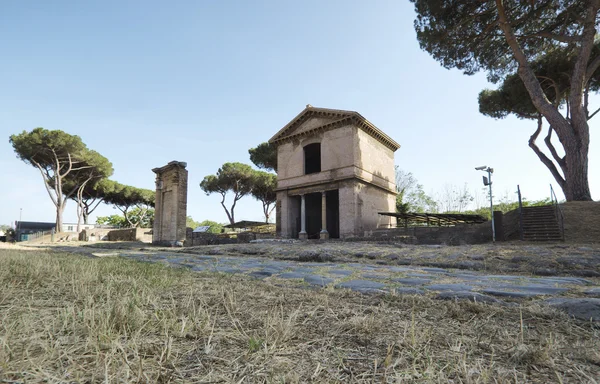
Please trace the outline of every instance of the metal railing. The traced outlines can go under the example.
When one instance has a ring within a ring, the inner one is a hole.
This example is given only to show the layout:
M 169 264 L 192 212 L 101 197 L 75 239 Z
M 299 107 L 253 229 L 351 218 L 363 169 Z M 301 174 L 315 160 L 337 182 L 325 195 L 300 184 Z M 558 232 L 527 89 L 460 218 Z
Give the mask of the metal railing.
M 558 200 L 553 189 L 552 184 L 550 184 L 551 198 L 552 203 L 555 209 L 555 213 L 559 224 L 560 234 L 563 241 L 565 240 L 564 235 L 564 216 L 561 208 L 560 207 Z
M 20 239 L 17 241 L 24 242 L 35 241 L 41 239 L 42 239 L 47 236 L 50 236 L 50 241 L 53 241 L 54 235 L 55 234 L 54 230 L 50 230 L 52 231 L 40 231 L 33 233 L 21 233 L 20 235 Z

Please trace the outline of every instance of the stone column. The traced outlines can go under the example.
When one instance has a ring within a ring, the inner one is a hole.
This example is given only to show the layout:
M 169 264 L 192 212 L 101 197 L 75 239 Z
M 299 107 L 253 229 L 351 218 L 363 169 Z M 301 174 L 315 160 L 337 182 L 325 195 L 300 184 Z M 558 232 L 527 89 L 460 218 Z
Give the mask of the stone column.
M 299 239 L 304 240 L 306 240 L 308 237 L 306 230 L 306 209 L 305 196 L 303 193 L 301 196 L 301 230 L 299 234 Z
M 162 167 L 151 169 L 156 175 L 155 217 L 153 228 L 153 244 L 173 246 L 182 246 L 186 239 L 187 195 L 187 185 L 188 173 L 186 169 L 187 164 L 184 162 L 173 161 Z
M 322 194 L 322 224 L 322 228 L 320 232 L 320 239 L 329 239 L 329 234 L 327 230 L 327 217 L 326 212 L 327 214 L 326 205 L 326 191 L 323 191 Z

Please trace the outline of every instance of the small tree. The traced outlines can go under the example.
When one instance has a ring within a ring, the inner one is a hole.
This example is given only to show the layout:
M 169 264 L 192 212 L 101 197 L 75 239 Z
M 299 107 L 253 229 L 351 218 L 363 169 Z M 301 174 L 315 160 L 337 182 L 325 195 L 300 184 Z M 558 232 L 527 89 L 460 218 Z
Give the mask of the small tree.
M 122 228 L 131 227 L 134 222 L 136 227 L 147 228 L 151 228 L 154 220 L 154 209 L 148 209 L 144 211 L 136 206 L 129 211 L 128 212 L 128 219 L 123 215 L 114 214 L 114 215 L 97 217 L 96 224 L 110 225 Z
M 247 164 L 237 163 L 226 163 L 218 170 L 216 175 L 207 175 L 200 184 L 200 188 L 208 195 L 215 193 L 222 195 L 221 204 L 229 220 L 230 224 L 235 224 L 234 211 L 237 202 L 243 197 L 250 193 L 252 189 L 252 184 L 253 176 L 255 171 Z M 226 196 L 228 192 L 233 192 L 233 202 L 229 209 L 225 204 Z
M 80 170 L 72 172 L 64 179 L 63 183 L 68 189 L 75 188 L 77 193 L 69 197 L 77 203 L 77 218 L 78 216 L 77 232 L 80 232 L 82 219 L 86 225 L 90 211 L 90 206 L 86 203 L 90 200 L 87 196 L 96 186 L 101 181 L 113 174 L 112 164 L 104 157 L 95 151 L 89 150 L 82 156 L 82 165 L 88 165 Z
M 130 227 L 134 228 L 143 225 L 148 225 L 149 216 L 151 212 L 150 208 L 154 206 L 155 200 L 155 192 L 147 189 L 143 189 L 116 183 L 115 188 L 105 196 L 106 203 L 111 204 L 122 212 L 125 219 Z
M 96 223 L 102 225 L 107 225 L 114 226 L 119 228 L 123 228 L 127 227 L 127 221 L 123 215 L 113 214 L 114 215 L 106 216 L 100 216 L 96 218 Z
M 207 231 L 207 233 L 213 233 L 215 234 L 222 233 L 224 228 L 223 224 L 218 223 L 210 220 L 205 220 L 201 222 L 200 222 L 198 226 L 207 226 L 209 227 Z
M 395 166 L 395 179 L 397 192 L 396 205 L 396 210 L 400 213 L 415 212 L 419 213 L 430 212 L 437 212 L 437 203 L 423 191 L 423 187 L 414 176 L 411 172 L 405 172 L 397 166 Z
M 81 200 L 83 219 L 86 225 L 89 221 L 89 217 L 95 210 L 116 187 L 117 183 L 108 179 L 101 179 L 93 183 L 88 183 L 83 190 L 81 194 Z
M 438 199 L 438 204 L 444 213 L 461 213 L 466 210 L 466 209 L 473 200 L 473 197 L 468 189 L 466 182 L 462 187 L 450 184 L 445 184 L 443 190 Z
M 68 199 L 76 193 L 79 186 L 76 182 L 65 189 L 64 181 L 75 172 L 88 170 L 94 166 L 85 162 L 89 151 L 79 136 L 71 135 L 59 130 L 47 130 L 43 128 L 36 128 L 29 132 L 24 131 L 20 134 L 11 135 L 9 141 L 20 159 L 38 169 L 41 175 L 48 194 L 56 208 L 56 228 L 57 232 L 62 232 L 62 217 Z
M 265 216 L 265 222 L 268 223 L 272 212 L 275 207 L 275 203 L 277 199 L 275 190 L 277 186 L 277 176 L 271 173 L 259 171 L 255 171 L 252 181 L 252 190 L 251 192 L 252 196 L 262 203 L 263 213 Z
M 277 172 L 277 147 L 267 142 L 259 144 L 256 148 L 252 148 L 248 151 L 250 155 L 250 160 L 259 168 L 264 169 L 268 171 L 273 171 Z

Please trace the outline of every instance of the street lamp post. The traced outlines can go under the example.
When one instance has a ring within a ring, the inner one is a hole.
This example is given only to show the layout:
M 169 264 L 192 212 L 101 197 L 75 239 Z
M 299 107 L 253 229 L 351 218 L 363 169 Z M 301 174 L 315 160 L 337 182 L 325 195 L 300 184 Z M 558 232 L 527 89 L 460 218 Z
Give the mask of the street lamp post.
M 491 217 L 492 231 L 493 243 L 496 240 L 495 231 L 494 215 L 493 208 L 492 182 L 491 174 L 494 172 L 493 168 L 486 166 L 482 166 L 474 168 L 477 170 L 483 171 L 488 173 L 488 177 L 483 176 L 483 181 L 484 185 L 489 187 L 490 209 Z

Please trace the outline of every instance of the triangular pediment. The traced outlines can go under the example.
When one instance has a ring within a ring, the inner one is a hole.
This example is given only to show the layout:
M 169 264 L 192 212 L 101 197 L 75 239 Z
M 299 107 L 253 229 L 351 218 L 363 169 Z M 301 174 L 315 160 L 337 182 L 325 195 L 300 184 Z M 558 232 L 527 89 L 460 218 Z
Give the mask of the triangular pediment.
M 372 124 L 361 115 L 354 111 L 320 108 L 308 105 L 305 109 L 275 134 L 268 142 L 276 145 L 283 142 L 302 136 L 310 135 L 319 131 L 332 129 L 346 125 L 352 124 L 363 130 L 394 151 L 398 149 L 400 145 Z
M 315 108 L 311 106 L 307 106 L 303 111 L 287 124 L 275 135 L 271 138 L 270 142 L 280 141 L 288 137 L 299 135 L 330 125 L 344 119 L 348 119 L 352 116 L 349 111 L 331 110 L 319 108 Z

